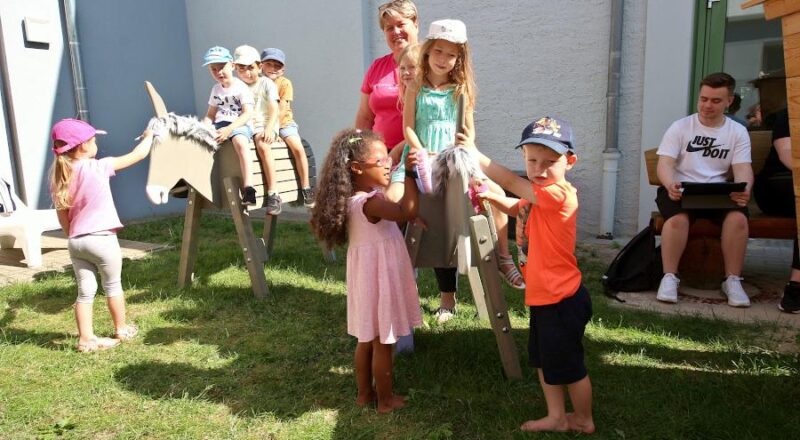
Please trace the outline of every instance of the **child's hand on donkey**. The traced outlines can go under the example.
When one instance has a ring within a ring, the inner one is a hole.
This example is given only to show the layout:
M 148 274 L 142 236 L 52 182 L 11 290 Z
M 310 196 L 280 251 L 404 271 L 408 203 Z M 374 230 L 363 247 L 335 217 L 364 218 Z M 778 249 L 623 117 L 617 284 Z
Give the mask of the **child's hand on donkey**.
M 221 144 L 227 140 L 230 136 L 233 130 L 228 126 L 227 126 L 217 130 L 217 135 L 215 139 L 219 144 Z

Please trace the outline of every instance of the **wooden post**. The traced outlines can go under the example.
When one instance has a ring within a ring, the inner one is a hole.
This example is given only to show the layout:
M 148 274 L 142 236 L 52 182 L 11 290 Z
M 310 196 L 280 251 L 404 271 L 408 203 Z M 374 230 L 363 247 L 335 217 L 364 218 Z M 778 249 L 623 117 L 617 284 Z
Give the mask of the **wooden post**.
M 489 225 L 488 219 L 480 214 L 470 218 L 470 225 L 472 246 L 476 249 L 479 259 L 477 263 L 483 290 L 484 290 L 489 317 L 499 350 L 502 364 L 506 377 L 512 379 L 522 379 L 522 374 L 515 342 L 511 333 L 512 329 L 509 317 L 507 304 L 503 295 L 499 277 L 498 262 L 495 243 Z
M 483 288 L 479 267 L 471 266 L 467 274 L 473 296 L 479 319 L 484 320 L 490 319 L 486 303 L 486 294 Z
M 266 255 L 263 242 L 256 240 L 250 220 L 249 214 L 242 204 L 239 193 L 240 183 L 240 179 L 236 177 L 227 177 L 223 179 L 225 192 L 225 196 L 231 211 L 239 240 L 245 259 L 245 263 L 249 273 L 254 294 L 258 298 L 262 299 L 267 297 L 268 293 L 268 289 L 263 266 Z
M 197 236 L 198 228 L 202 212 L 204 199 L 200 196 L 198 192 L 190 188 L 189 191 L 185 213 L 184 228 L 182 238 L 178 280 L 178 287 L 183 288 L 191 284 L 194 275 L 193 270 L 194 264 L 196 259 L 198 243 Z
M 273 252 L 273 248 L 277 227 L 278 216 L 274 215 L 266 215 L 264 222 L 264 228 L 262 238 L 265 244 L 265 254 L 264 263 L 266 263 L 270 258 Z

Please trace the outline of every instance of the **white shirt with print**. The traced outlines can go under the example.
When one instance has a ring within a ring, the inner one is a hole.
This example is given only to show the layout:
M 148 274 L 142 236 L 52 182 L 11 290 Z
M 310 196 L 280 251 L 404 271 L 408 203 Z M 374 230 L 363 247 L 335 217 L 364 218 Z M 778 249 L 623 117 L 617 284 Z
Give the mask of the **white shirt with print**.
M 212 88 L 208 103 L 211 106 L 217 107 L 217 110 L 214 122 L 216 123 L 225 121 L 229 122 L 233 122 L 240 116 L 243 111 L 243 106 L 248 105 L 252 109 L 254 105 L 254 101 L 253 94 L 245 83 L 237 78 L 233 78 L 229 87 L 223 87 L 220 83 L 216 83 Z
M 733 164 L 746 163 L 751 163 L 751 148 L 749 135 L 745 127 L 729 118 L 725 118 L 724 124 L 717 128 L 704 126 L 696 113 L 674 122 L 665 133 L 657 151 L 657 155 L 670 157 L 676 160 L 675 175 L 675 182 L 695 182 L 699 183 L 724 182 L 728 171 Z

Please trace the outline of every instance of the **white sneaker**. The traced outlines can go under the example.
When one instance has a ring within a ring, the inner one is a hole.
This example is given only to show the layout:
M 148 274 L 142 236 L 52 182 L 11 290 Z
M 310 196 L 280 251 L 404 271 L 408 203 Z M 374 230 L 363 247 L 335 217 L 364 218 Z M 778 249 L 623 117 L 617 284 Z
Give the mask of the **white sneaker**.
M 658 292 L 656 298 L 659 301 L 670 303 L 677 303 L 678 299 L 678 288 L 680 280 L 674 273 L 665 273 L 659 285 Z
M 735 275 L 729 275 L 722 284 L 721 287 L 722 292 L 727 296 L 729 305 L 733 307 L 750 307 L 751 303 L 747 294 L 744 290 L 741 284 L 742 278 Z
M 450 309 L 443 307 L 439 307 L 433 315 L 437 317 L 437 323 L 442 324 L 448 321 L 454 317 L 455 311 L 455 307 Z

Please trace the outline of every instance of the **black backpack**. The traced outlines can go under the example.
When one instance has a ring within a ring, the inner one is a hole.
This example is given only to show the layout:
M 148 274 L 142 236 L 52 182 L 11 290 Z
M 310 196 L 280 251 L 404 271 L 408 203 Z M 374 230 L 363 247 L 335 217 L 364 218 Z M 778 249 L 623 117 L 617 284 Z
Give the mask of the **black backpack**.
M 621 301 L 613 292 L 636 292 L 652 290 L 657 286 L 663 274 L 660 246 L 655 246 L 655 231 L 651 223 L 630 240 L 620 251 L 611 263 L 602 278 L 605 293 Z

